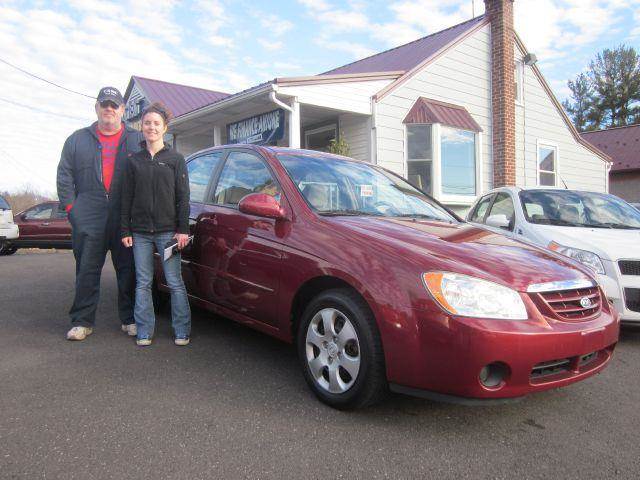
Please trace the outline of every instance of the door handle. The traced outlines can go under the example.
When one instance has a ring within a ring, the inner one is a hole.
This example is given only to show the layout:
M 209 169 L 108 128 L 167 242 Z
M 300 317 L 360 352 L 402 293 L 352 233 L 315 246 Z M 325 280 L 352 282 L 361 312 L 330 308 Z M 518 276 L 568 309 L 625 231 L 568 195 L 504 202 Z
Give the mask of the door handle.
M 50 224 L 49 222 L 45 222 L 40 225 L 44 226 L 49 226 Z

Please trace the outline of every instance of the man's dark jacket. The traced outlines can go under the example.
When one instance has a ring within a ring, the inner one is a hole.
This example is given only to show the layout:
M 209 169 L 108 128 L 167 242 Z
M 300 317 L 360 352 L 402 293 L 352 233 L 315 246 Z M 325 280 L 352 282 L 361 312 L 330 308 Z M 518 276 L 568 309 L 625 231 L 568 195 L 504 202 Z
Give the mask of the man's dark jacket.
M 93 225 L 98 228 L 105 225 L 107 220 L 119 226 L 121 202 L 122 177 L 127 164 L 132 154 L 138 151 L 141 138 L 140 132 L 125 126 L 118 147 L 112 180 L 109 194 L 105 189 L 102 176 L 102 152 L 97 130 L 97 121 L 93 125 L 78 130 L 68 137 L 63 148 L 57 174 L 57 188 L 61 210 L 65 210 L 68 205 L 73 205 L 69 216 L 73 225 L 81 221 L 84 226 Z
M 184 157 L 173 149 L 166 145 L 152 157 L 146 148 L 145 142 L 141 142 L 141 149 L 128 160 L 122 186 L 122 214 L 121 219 L 122 237 L 131 236 L 131 232 L 146 233 L 173 232 L 189 234 L 189 180 Z

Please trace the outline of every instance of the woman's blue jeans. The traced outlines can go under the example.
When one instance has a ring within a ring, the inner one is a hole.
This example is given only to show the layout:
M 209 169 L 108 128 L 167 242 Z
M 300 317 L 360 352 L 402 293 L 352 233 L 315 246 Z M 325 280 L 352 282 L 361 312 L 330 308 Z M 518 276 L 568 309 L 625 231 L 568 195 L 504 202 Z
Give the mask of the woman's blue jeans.
M 165 246 L 174 236 L 173 231 L 153 234 L 133 233 L 133 251 L 135 264 L 136 282 L 134 316 L 137 327 L 137 338 L 153 338 L 155 319 L 152 296 L 152 285 L 154 273 L 154 250 L 158 251 L 162 257 Z M 165 278 L 170 289 L 172 320 L 173 331 L 176 337 L 186 337 L 190 336 L 191 320 L 191 315 L 186 290 L 181 273 L 181 257 L 178 252 L 162 263 Z

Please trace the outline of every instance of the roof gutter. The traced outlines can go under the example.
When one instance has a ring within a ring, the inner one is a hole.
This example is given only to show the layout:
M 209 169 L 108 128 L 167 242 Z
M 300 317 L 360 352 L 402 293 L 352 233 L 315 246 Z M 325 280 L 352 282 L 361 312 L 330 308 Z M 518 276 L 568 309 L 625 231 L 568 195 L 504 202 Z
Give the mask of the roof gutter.
M 269 97 L 272 102 L 291 113 L 293 113 L 293 108 L 280 100 L 276 96 L 276 88 L 275 88 L 269 93 Z
M 209 113 L 211 113 L 222 109 L 226 107 L 269 92 L 275 91 L 276 87 L 274 83 L 269 83 L 261 87 L 254 89 L 250 89 L 246 92 L 231 96 L 214 103 L 192 111 L 174 119 L 171 123 L 171 126 L 175 126 Z

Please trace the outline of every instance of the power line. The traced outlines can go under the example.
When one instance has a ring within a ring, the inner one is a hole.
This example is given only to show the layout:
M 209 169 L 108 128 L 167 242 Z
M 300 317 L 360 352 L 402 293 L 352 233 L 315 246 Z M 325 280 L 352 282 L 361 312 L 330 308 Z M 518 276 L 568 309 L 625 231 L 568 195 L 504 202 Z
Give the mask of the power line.
M 0 147 L 0 153 L 3 154 L 6 159 L 13 163 L 15 167 L 21 170 L 29 176 L 33 176 L 37 178 L 41 181 L 47 184 L 51 184 L 51 179 L 46 179 L 42 176 L 36 171 L 26 167 L 13 157 L 6 151 Z
M 55 112 L 50 111 L 42 109 L 10 100 L 0 97 L 0 101 L 2 101 L 12 105 L 24 108 L 41 113 L 47 114 L 49 115 L 53 115 L 57 117 L 63 117 L 75 120 L 88 121 L 88 119 L 86 118 L 77 117 Z
M 65 87 L 45 79 L 29 72 L 17 66 L 12 64 L 1 58 L 0 57 L 0 62 L 1 62 L 27 75 L 52 85 L 69 92 L 86 97 L 93 99 L 97 98 L 96 97 L 79 92 Z

